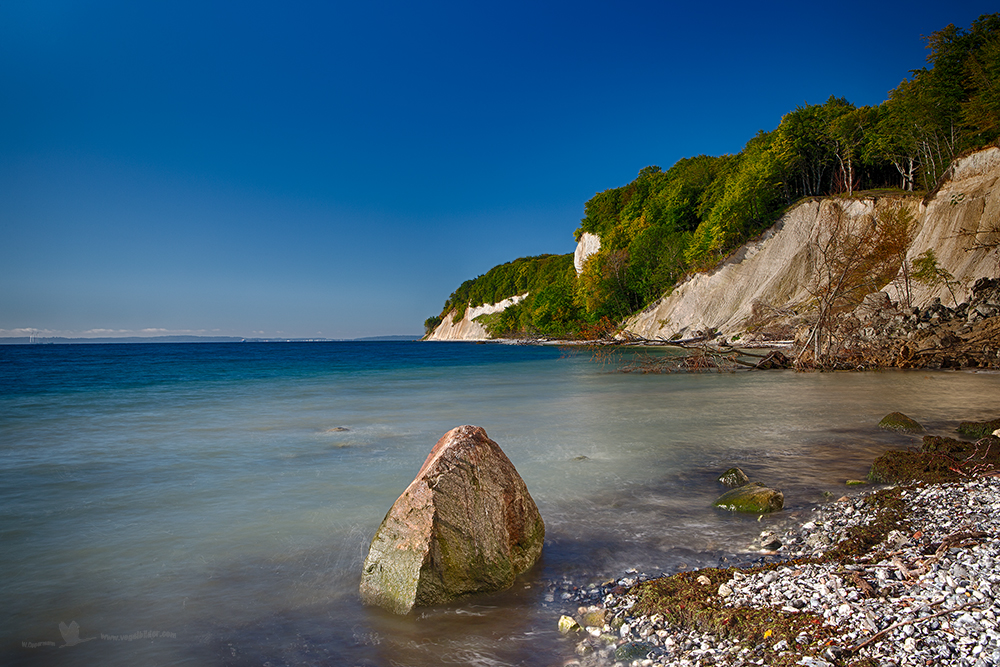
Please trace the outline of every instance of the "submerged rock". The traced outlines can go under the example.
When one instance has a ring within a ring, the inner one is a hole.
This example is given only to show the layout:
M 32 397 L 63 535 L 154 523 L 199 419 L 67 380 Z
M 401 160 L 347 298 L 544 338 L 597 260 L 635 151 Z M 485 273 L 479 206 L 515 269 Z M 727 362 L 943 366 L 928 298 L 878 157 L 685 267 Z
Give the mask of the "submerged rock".
M 575 619 L 566 615 L 562 615 L 558 622 L 558 629 L 561 634 L 567 634 L 571 632 L 579 631 L 582 629 Z
M 921 433 L 925 430 L 920 424 L 911 418 L 904 414 L 899 412 L 894 412 L 885 416 L 878 424 L 879 428 L 886 430 L 891 430 L 903 433 Z
M 960 435 L 977 439 L 991 435 L 996 435 L 995 430 L 1000 430 L 1000 418 L 995 420 L 980 422 L 961 422 L 958 429 Z
M 734 467 L 728 470 L 718 477 L 718 481 L 729 488 L 737 488 L 745 485 L 750 482 L 749 478 L 740 468 Z
M 643 660 L 654 650 L 654 646 L 644 641 L 629 641 L 616 648 L 614 654 L 615 661 L 628 663 L 635 660 Z
M 606 621 L 606 612 L 603 607 L 595 606 L 585 607 L 579 609 L 581 625 L 585 627 L 603 627 Z
M 541 516 L 521 477 L 499 446 L 479 427 L 464 425 L 449 431 L 436 443 L 413 482 L 393 504 L 375 535 L 363 567 L 359 593 L 364 604 L 382 607 L 397 614 L 408 614 L 414 606 L 438 604 L 466 595 L 502 590 L 512 585 L 516 576 L 531 567 L 541 554 L 545 530 Z
M 729 491 L 717 499 L 712 505 L 735 511 L 760 514 L 780 510 L 783 506 L 783 495 L 780 491 L 767 487 L 757 481 Z

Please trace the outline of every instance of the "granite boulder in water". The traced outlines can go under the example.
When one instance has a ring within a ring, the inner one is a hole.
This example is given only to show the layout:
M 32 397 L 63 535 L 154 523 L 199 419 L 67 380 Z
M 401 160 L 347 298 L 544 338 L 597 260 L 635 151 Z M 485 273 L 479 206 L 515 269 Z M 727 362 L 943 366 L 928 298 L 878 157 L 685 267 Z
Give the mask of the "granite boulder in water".
M 531 567 L 541 554 L 544 537 L 544 523 L 520 475 L 500 448 L 480 427 L 465 425 L 449 431 L 435 445 L 414 480 L 392 506 L 375 535 L 363 567 L 360 588 L 361 599 L 366 605 L 379 606 L 398 614 L 408 614 L 414 607 L 438 604 L 472 594 L 502 590 L 512 585 L 516 576 Z

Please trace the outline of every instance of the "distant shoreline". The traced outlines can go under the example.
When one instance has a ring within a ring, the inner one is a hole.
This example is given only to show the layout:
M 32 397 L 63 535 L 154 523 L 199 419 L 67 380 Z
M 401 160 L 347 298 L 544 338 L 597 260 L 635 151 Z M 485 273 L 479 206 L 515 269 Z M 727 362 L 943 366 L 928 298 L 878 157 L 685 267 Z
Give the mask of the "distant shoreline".
M 348 339 L 300 338 L 252 338 L 217 336 L 181 336 L 121 337 L 103 337 L 99 338 L 77 337 L 31 337 L 27 336 L 15 337 L 0 337 L 0 345 L 33 345 L 74 344 L 153 344 L 176 343 L 238 343 L 335 342 L 400 342 L 419 341 L 423 336 L 415 335 L 401 335 L 368 337 Z

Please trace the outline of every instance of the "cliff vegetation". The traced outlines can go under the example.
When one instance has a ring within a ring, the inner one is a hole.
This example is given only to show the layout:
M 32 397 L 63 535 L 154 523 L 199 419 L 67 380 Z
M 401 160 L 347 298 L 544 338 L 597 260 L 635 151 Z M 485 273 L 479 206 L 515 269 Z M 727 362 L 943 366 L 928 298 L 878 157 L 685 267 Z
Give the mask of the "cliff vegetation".
M 527 257 L 505 264 L 461 285 L 446 301 L 440 315 L 427 320 L 428 334 L 447 316 L 460 321 L 468 307 L 492 303 L 527 292 L 529 297 L 499 313 L 483 316 L 481 322 L 490 336 L 588 336 L 615 329 L 621 322 L 656 302 L 685 278 L 712 269 L 745 242 L 767 230 L 792 205 L 815 197 L 837 196 L 850 199 L 873 195 L 918 198 L 939 188 L 957 157 L 1000 139 L 1000 19 L 1000 13 L 980 16 L 967 30 L 950 25 L 927 37 L 927 65 L 909 73 L 881 105 L 859 107 L 833 94 L 823 104 L 806 104 L 788 112 L 774 130 L 757 132 L 737 155 L 699 156 L 681 159 L 666 171 L 657 166 L 645 167 L 630 184 L 599 192 L 584 204 L 584 216 L 575 233 L 578 242 L 585 232 L 600 237 L 600 249 L 588 258 L 578 276 L 570 255 Z M 922 279 L 948 281 L 931 256 L 915 268 Z M 832 311 L 855 299 L 829 293 L 819 297 L 821 310 Z M 908 209 L 898 209 L 892 232 L 905 235 Z M 885 252 L 905 261 L 905 249 L 898 242 Z M 814 338 L 820 339 L 825 315 L 821 314 Z M 877 266 L 881 273 L 894 273 L 898 266 Z M 848 270 L 863 273 L 873 268 L 861 265 Z

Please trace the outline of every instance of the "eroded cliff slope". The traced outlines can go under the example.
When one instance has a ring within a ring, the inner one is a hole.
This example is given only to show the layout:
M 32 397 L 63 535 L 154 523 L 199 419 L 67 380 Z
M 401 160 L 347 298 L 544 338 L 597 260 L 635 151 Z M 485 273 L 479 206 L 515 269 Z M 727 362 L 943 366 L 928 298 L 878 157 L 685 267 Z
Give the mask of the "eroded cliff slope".
M 490 337 L 484 326 L 476 319 L 481 316 L 500 312 L 526 298 L 528 294 L 522 294 L 495 303 L 467 308 L 462 318 L 457 321 L 453 321 L 456 314 L 454 310 L 448 313 L 441 322 L 425 339 L 432 341 L 455 341 L 459 340 L 472 341 L 488 340 Z
M 648 339 L 686 337 L 713 329 L 724 335 L 740 334 L 746 330 L 755 302 L 759 309 L 805 310 L 812 297 L 809 289 L 821 261 L 817 240 L 837 215 L 853 221 L 884 213 L 888 207 L 899 207 L 913 215 L 914 233 L 906 258 L 912 262 L 929 248 L 935 252 L 939 267 L 954 276 L 950 292 L 947 285 L 926 286 L 911 280 L 911 302 L 917 306 L 937 297 L 946 302 L 966 300 L 977 277 L 997 277 L 1000 263 L 997 247 L 988 247 L 1000 238 L 996 230 L 1000 222 L 1000 149 L 993 146 L 957 160 L 950 178 L 926 200 L 899 197 L 835 198 L 807 201 L 793 208 L 760 238 L 745 245 L 714 271 L 694 275 L 664 297 L 627 321 L 626 332 Z M 893 299 L 899 298 L 897 285 L 889 285 L 886 290 Z

